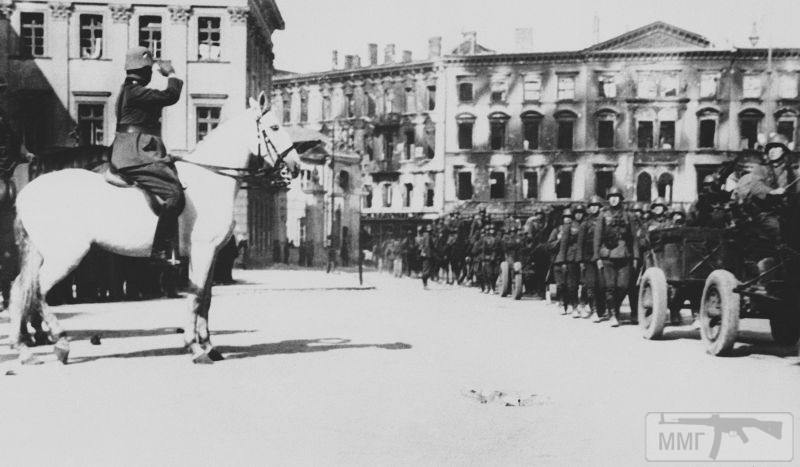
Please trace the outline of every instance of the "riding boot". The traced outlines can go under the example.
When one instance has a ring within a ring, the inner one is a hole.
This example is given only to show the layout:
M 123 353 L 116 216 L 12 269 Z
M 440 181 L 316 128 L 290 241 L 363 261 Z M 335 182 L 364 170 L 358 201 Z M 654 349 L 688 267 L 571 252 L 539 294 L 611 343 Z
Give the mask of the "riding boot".
M 151 258 L 159 261 L 163 261 L 172 266 L 177 266 L 180 264 L 179 257 L 180 254 L 179 241 L 178 216 L 170 212 L 162 212 L 159 216 L 154 237 L 153 246 L 151 253 Z

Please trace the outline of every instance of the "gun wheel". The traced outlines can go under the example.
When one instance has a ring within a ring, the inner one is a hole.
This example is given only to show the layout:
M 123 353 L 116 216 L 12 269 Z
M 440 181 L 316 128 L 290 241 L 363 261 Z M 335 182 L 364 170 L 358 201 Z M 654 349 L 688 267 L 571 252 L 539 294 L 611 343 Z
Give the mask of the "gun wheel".
M 651 340 L 661 338 L 668 316 L 668 309 L 667 284 L 664 272 L 660 268 L 652 267 L 646 270 L 642 276 L 641 283 L 638 293 L 638 317 L 639 325 L 645 339 Z
M 740 306 L 740 297 L 733 289 L 739 284 L 733 274 L 725 270 L 715 270 L 708 276 L 703 292 L 700 308 L 700 330 L 702 339 L 706 345 L 707 352 L 712 355 L 719 356 L 730 353 L 735 343 L 738 331 Z

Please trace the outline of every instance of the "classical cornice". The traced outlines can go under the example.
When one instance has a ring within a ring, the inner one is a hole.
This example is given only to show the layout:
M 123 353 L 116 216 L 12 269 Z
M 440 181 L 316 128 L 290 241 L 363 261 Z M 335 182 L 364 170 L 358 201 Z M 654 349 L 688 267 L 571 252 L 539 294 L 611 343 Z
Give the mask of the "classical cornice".
M 420 61 L 416 62 L 399 63 L 350 69 L 315 72 L 303 74 L 293 74 L 273 77 L 273 85 L 279 85 L 301 83 L 311 83 L 328 81 L 339 82 L 344 82 L 348 80 L 404 80 L 410 74 L 423 74 L 423 80 L 431 78 L 425 74 L 434 71 L 437 62 L 431 61 Z

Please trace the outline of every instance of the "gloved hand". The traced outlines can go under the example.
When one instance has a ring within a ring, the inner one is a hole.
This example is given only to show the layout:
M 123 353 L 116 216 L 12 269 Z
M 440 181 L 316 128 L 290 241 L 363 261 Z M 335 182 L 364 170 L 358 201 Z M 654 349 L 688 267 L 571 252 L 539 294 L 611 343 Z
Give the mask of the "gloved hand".
M 159 71 L 162 75 L 166 77 L 170 75 L 171 74 L 175 73 L 175 70 L 171 63 L 167 62 L 159 62 L 158 67 L 159 65 Z

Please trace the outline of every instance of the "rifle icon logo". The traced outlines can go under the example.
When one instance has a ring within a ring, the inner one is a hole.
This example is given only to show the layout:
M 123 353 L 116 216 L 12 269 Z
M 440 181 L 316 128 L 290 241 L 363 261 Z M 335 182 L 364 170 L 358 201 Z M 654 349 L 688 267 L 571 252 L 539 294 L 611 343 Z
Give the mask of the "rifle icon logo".
M 661 413 L 659 425 L 684 425 L 707 426 L 714 428 L 714 437 L 712 446 L 709 456 L 712 460 L 716 460 L 720 448 L 722 433 L 736 434 L 744 444 L 748 443 L 749 439 L 744 430 L 746 428 L 755 428 L 764 432 L 776 439 L 782 439 L 783 429 L 783 422 L 777 421 L 765 421 L 750 417 L 742 417 L 730 418 L 722 417 L 717 413 L 705 418 L 677 418 L 671 421 L 665 420 L 664 413 Z

